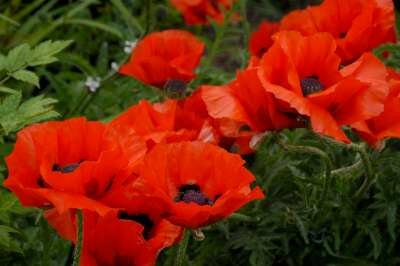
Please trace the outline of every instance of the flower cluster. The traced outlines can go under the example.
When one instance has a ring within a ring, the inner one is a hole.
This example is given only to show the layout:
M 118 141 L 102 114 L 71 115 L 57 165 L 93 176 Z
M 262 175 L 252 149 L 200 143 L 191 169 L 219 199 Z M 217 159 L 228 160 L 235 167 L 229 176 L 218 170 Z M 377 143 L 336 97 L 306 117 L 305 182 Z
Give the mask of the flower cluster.
M 227 151 L 244 154 L 253 152 L 260 140 L 269 132 L 288 128 L 311 127 L 315 132 L 343 143 L 351 142 L 344 129 L 354 130 L 360 138 L 377 147 L 387 137 L 400 137 L 400 74 L 386 67 L 370 51 L 378 45 L 395 40 L 393 3 L 388 0 L 326 0 L 321 5 L 290 13 L 278 23 L 264 22 L 251 37 L 249 49 L 252 56 L 246 69 L 238 71 L 236 79 L 222 86 L 202 85 L 183 99 L 168 99 L 161 103 L 139 102 L 106 124 L 79 118 L 33 125 L 19 131 L 13 152 L 5 159 L 10 173 L 4 185 L 14 192 L 24 205 L 46 208 L 45 215 L 50 224 L 65 238 L 77 242 L 77 210 L 83 210 L 83 251 L 80 265 L 154 265 L 160 251 L 180 241 L 183 228 L 196 229 L 209 225 L 227 217 L 249 202 L 264 197 L 260 188 L 251 186 L 256 179 L 244 166 L 244 162 L 239 155 Z M 178 30 L 167 30 L 148 34 L 134 46 L 129 62 L 119 68 L 121 74 L 130 76 L 150 86 L 184 93 L 188 83 L 196 77 L 195 72 L 205 48 L 204 44 L 189 32 Z M 229 8 L 232 1 L 194 1 L 172 0 L 173 4 L 183 12 L 189 24 L 206 22 L 208 14 L 220 20 L 222 4 Z

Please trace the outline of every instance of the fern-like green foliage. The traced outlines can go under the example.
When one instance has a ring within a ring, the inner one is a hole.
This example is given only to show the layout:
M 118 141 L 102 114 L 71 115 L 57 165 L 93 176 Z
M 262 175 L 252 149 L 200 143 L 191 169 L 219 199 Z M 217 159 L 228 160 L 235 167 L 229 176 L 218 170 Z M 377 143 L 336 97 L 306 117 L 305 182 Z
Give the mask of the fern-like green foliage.
M 23 102 L 23 95 L 21 91 L 17 89 L 8 87 L 6 84 L 13 79 L 20 82 L 14 85 L 18 87 L 23 86 L 19 83 L 27 83 L 39 87 L 39 77 L 32 71 L 28 68 L 49 64 L 58 60 L 55 55 L 70 45 L 71 41 L 45 41 L 32 48 L 27 44 L 22 44 L 9 51 L 7 55 L 0 54 L 0 77 L 2 77 L 0 84 L 0 92 L 8 94 L 1 99 L 0 108 L 0 116 L 1 136 L 6 136 L 13 132 L 15 132 L 27 125 L 49 119 L 56 118 L 59 114 L 53 109 L 53 105 L 58 101 L 52 98 L 46 98 L 42 95 L 30 98 Z

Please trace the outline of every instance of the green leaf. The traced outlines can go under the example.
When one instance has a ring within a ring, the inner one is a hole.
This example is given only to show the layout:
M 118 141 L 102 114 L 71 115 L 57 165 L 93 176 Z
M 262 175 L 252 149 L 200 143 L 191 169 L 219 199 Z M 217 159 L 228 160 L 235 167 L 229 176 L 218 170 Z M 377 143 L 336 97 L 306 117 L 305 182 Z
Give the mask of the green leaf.
M 10 227 L 4 225 L 0 225 L 0 245 L 1 245 L 8 249 L 11 247 L 12 247 L 11 242 L 13 241 L 11 237 L 10 238 L 10 233 L 18 233 L 18 231 Z
M 13 25 L 14 26 L 19 26 L 20 24 L 16 21 L 2 14 L 0 14 L 0 20 L 2 20 L 8 22 L 8 23 Z
M 116 29 L 106 24 L 99 22 L 87 19 L 68 19 L 62 22 L 65 24 L 72 24 L 88 26 L 89 27 L 98 29 L 108 33 L 112 34 L 120 39 L 122 39 L 122 34 Z
M 34 72 L 26 70 L 19 70 L 11 74 L 12 77 L 18 80 L 32 84 L 36 86 L 37 87 L 39 87 L 39 78 Z
M 0 124 L 2 127 L 5 134 L 7 135 L 12 132 L 15 132 L 25 126 L 30 124 L 39 122 L 57 117 L 59 114 L 53 110 L 53 104 L 57 102 L 57 100 L 50 98 L 46 98 L 42 95 L 35 97 L 29 99 L 21 104 L 21 93 L 17 93 L 6 97 L 3 102 L 0 106 Z
M 34 66 L 48 64 L 54 62 L 58 60 L 54 55 L 58 53 L 67 47 L 73 42 L 71 41 L 54 41 L 49 40 L 39 44 L 32 51 L 31 58 L 29 62 L 29 66 Z
M 27 44 L 21 44 L 10 51 L 7 56 L 5 64 L 5 67 L 8 72 L 11 73 L 25 66 L 27 61 L 29 61 L 29 59 L 31 51 L 30 46 Z

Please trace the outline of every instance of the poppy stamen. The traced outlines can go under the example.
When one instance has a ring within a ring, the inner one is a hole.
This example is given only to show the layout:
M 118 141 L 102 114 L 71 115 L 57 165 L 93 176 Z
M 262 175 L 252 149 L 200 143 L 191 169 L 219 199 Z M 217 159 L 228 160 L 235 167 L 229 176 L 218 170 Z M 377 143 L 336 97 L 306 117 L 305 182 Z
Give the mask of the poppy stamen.
M 322 91 L 324 88 L 323 84 L 319 81 L 318 77 L 314 76 L 310 76 L 301 80 L 301 88 L 304 96 L 307 96 L 314 93 Z
M 143 234 L 144 239 L 147 240 L 151 237 L 151 233 L 154 226 L 154 222 L 151 220 L 149 216 L 145 214 L 141 214 L 131 215 L 125 212 L 121 212 L 118 216 L 119 219 L 130 220 L 140 224 L 144 227 Z
M 206 205 L 213 205 L 214 202 L 206 196 L 200 191 L 200 187 L 198 185 L 192 184 L 194 185 L 183 185 L 179 190 L 179 192 L 175 200 L 176 202 L 180 202 L 182 201 L 186 203 L 190 203 L 192 202 L 196 203 L 201 206 Z
M 61 167 L 63 166 L 57 165 L 59 164 L 54 164 L 52 170 L 56 172 L 66 173 L 70 173 L 74 171 L 79 167 L 80 163 L 74 163 Z

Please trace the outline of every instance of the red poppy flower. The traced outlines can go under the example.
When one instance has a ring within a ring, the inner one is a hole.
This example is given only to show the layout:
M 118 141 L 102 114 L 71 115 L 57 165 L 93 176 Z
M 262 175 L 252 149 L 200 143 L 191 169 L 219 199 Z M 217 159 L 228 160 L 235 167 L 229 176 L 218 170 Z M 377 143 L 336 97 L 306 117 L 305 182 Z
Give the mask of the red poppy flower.
M 103 215 L 112 209 L 97 201 L 107 193 L 112 185 L 115 176 L 126 166 L 127 160 L 123 157 L 119 146 L 106 138 L 104 125 L 98 122 L 89 122 L 82 118 L 76 118 L 60 122 L 48 122 L 30 126 L 20 131 L 17 136 L 17 140 L 13 151 L 6 159 L 9 175 L 4 185 L 15 193 L 24 205 L 40 207 L 53 206 L 61 213 L 72 208 L 87 209 L 95 211 Z
M 249 42 L 249 50 L 251 55 L 254 56 L 261 57 L 270 47 L 273 43 L 273 41 L 272 37 L 279 29 L 279 23 L 273 23 L 268 21 L 264 21 L 259 25 L 258 29 L 251 34 Z
M 379 115 L 368 120 L 358 122 L 352 125 L 360 137 L 367 142 L 372 146 L 378 147 L 383 139 L 392 137 L 393 138 L 400 138 L 400 123 L 399 119 L 400 113 L 400 74 L 393 72 L 395 71 L 390 70 L 389 73 L 391 74 L 389 78 L 390 82 L 390 93 L 385 102 L 384 111 Z
M 392 0 L 325 0 L 320 6 L 310 7 L 304 10 L 298 10 L 288 14 L 281 22 L 280 30 L 291 30 L 300 31 L 303 35 L 308 36 L 320 32 L 328 32 L 336 39 L 337 45 L 337 53 L 343 60 L 346 63 L 352 62 L 358 58 L 365 52 L 371 51 L 374 48 L 385 42 L 393 42 L 396 40 L 395 33 L 395 20 L 393 4 Z
M 242 126 L 247 125 L 252 130 L 256 132 L 262 132 L 270 130 L 286 128 L 294 123 L 283 113 L 278 111 L 276 107 L 276 101 L 271 93 L 265 91 L 257 75 L 258 68 L 250 68 L 238 73 L 236 80 L 225 86 L 203 86 L 202 91 L 202 96 L 210 114 L 214 118 L 226 118 L 237 122 L 241 122 Z
M 130 61 L 121 67 L 119 71 L 121 74 L 130 76 L 141 81 L 146 84 L 157 86 L 163 88 L 167 81 L 176 80 L 186 83 L 193 79 L 195 75 L 194 71 L 198 65 L 204 50 L 204 44 L 189 32 L 180 30 L 164 30 L 166 31 L 152 33 L 143 38 L 132 51 Z
M 181 13 L 183 14 L 186 24 L 190 25 L 199 24 L 209 24 L 209 17 L 219 23 L 223 22 L 224 16 L 223 11 L 231 9 L 232 7 L 233 0 L 171 0 L 171 4 Z M 221 5 L 223 8 L 222 10 Z
M 244 161 L 237 155 L 231 154 L 216 146 L 199 142 L 181 142 L 169 144 L 160 144 L 154 147 L 146 156 L 139 172 L 139 178 L 152 190 L 154 194 L 161 198 L 170 205 L 170 214 L 166 218 L 174 224 L 190 228 L 198 228 L 211 224 L 228 216 L 250 201 L 263 198 L 264 196 L 260 188 L 251 189 L 250 184 L 254 181 L 254 177 L 243 165 Z
M 137 150 L 141 142 L 135 140 L 139 137 L 144 140 L 148 148 L 152 148 L 156 143 L 166 143 L 183 141 L 188 140 L 199 140 L 210 143 L 217 143 L 219 140 L 219 134 L 201 99 L 200 94 L 196 92 L 192 95 L 182 100 L 168 100 L 162 103 L 152 104 L 144 100 L 133 106 L 109 123 L 109 133 L 111 138 L 119 140 L 128 158 L 138 158 Z M 136 163 L 135 159 L 132 163 Z
M 148 148 L 151 148 L 154 144 L 164 142 L 171 142 L 196 139 L 197 135 L 196 131 L 191 129 L 187 129 L 178 125 L 176 120 L 177 114 L 179 108 L 177 100 L 168 100 L 162 103 L 152 104 L 144 100 L 133 106 L 110 122 L 109 127 L 108 126 L 110 136 L 120 141 L 128 158 L 137 154 L 137 148 L 138 143 L 137 138 L 138 136 L 144 140 Z
M 257 75 L 257 68 L 250 68 L 246 70 L 238 73 L 236 80 L 225 86 L 202 86 L 202 96 L 207 106 L 209 114 L 215 119 L 220 119 L 221 130 L 223 135 L 235 139 L 234 145 L 239 149 L 239 153 L 244 154 L 254 152 L 255 145 L 251 144 L 267 131 L 277 130 L 294 126 L 297 122 L 278 110 L 276 100 L 271 93 L 267 92 L 263 87 Z
M 275 96 L 280 102 L 278 109 L 293 114 L 309 117 L 313 128 L 316 132 L 330 136 L 340 141 L 349 142 L 349 140 L 340 127 L 342 125 L 347 125 L 373 117 L 381 113 L 388 93 L 388 86 L 385 80 L 387 73 L 383 64 L 371 54 L 366 54 L 353 64 L 346 67 L 339 71 L 340 58 L 336 53 L 336 43 L 329 34 L 322 33 L 304 37 L 298 32 L 281 32 L 275 36 L 275 43 L 262 58 L 258 74 L 264 88 Z
M 84 212 L 83 221 L 84 219 L 84 228 L 83 247 L 80 265 L 85 266 L 116 265 L 132 266 L 136 265 L 151 266 L 156 264 L 157 256 L 161 250 L 174 244 L 181 238 L 182 228 L 174 225 L 165 220 L 162 220 L 154 224 L 144 218 L 137 216 L 131 216 L 127 214 L 119 215 L 118 217 L 111 214 L 102 217 L 94 213 Z
M 205 103 L 202 98 L 201 89 L 198 89 L 189 96 L 183 99 L 178 102 L 178 108 L 177 112 L 176 121 L 177 128 L 183 128 L 192 130 L 198 132 L 196 138 L 192 140 L 199 140 L 203 142 L 208 143 L 218 144 L 221 139 L 221 133 L 219 129 L 219 123 L 210 116 Z

